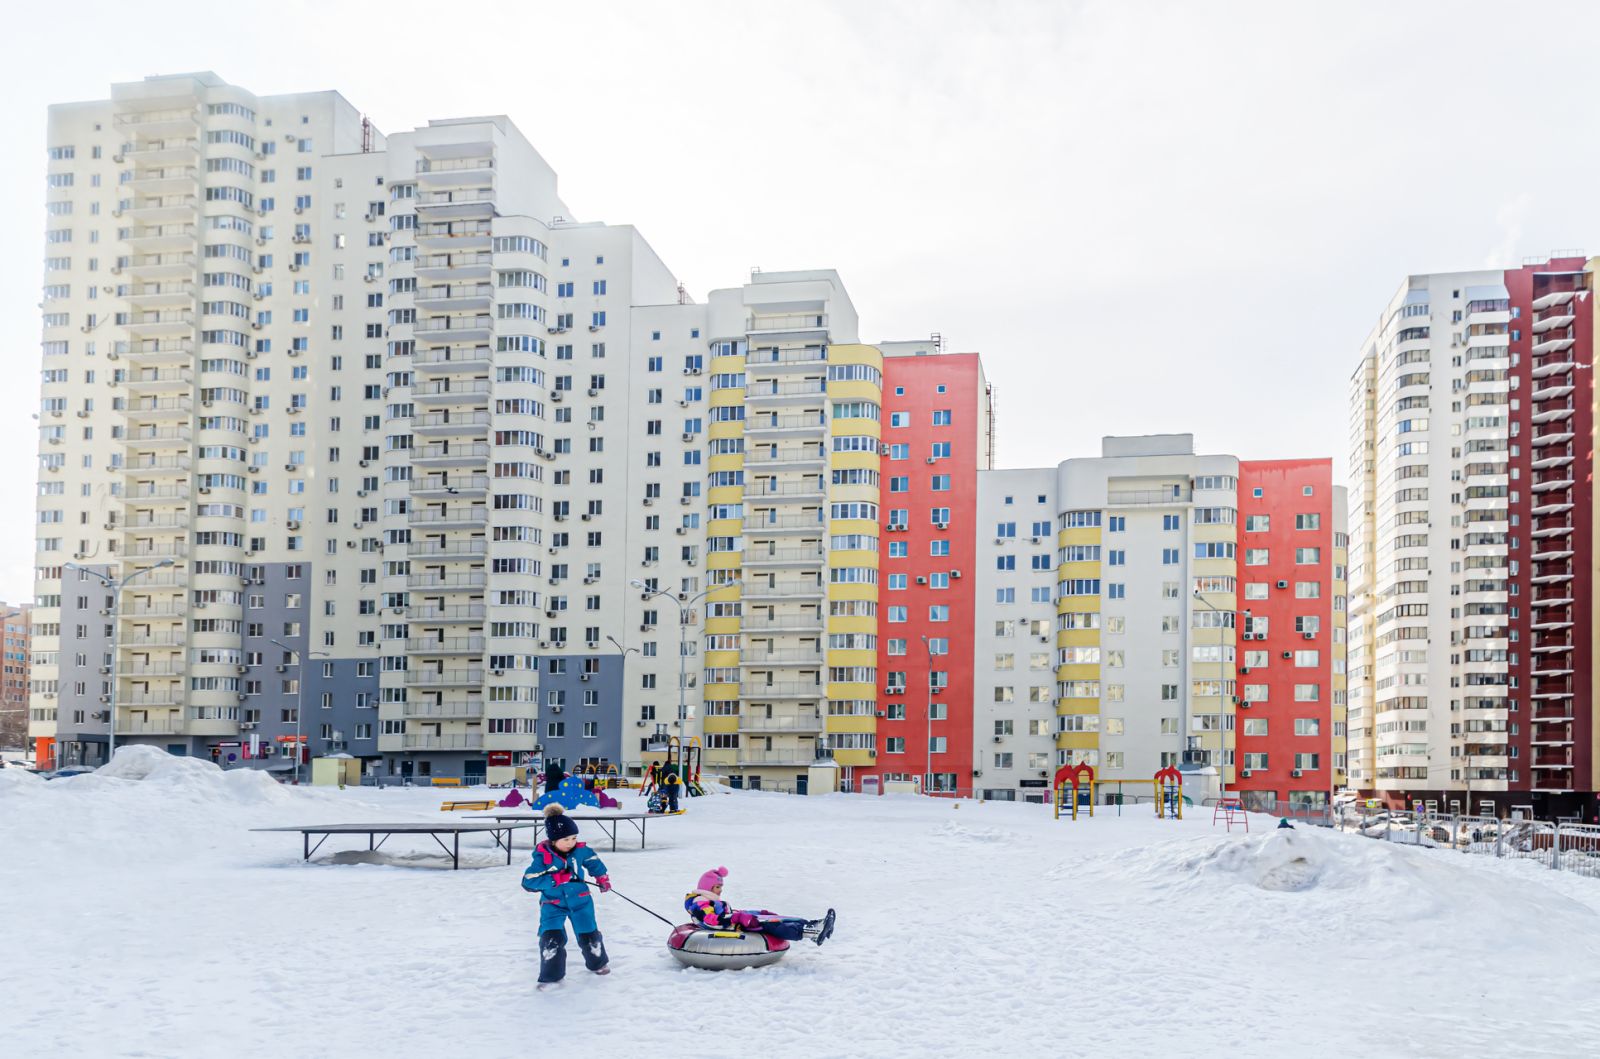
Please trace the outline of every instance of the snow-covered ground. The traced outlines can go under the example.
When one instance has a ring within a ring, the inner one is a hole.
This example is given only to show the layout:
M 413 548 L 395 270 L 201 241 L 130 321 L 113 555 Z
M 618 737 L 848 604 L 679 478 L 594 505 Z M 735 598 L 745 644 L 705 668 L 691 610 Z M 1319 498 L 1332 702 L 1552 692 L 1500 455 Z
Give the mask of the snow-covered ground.
M 595 978 L 572 953 L 564 989 L 536 994 L 535 900 L 518 887 L 525 853 L 509 869 L 487 836 L 464 839 L 463 870 L 452 873 L 425 836 L 395 836 L 379 857 L 329 855 L 366 842 L 332 837 L 314 862 L 301 864 L 299 835 L 251 833 L 248 828 L 288 824 L 436 819 L 444 790 L 288 790 L 256 774 L 219 772 L 205 762 L 166 759 L 145 779 L 90 776 L 46 782 L 16 770 L 0 770 L 0 1048 L 12 1055 L 545 1054 L 836 1056 L 1133 1055 L 1173 1048 L 1238 1055 L 1515 1056 L 1591 1054 L 1600 1035 L 1600 882 L 1519 863 L 1412 848 L 1306 829 L 1227 834 L 1199 810 L 1184 822 L 1158 821 L 1146 810 L 1056 823 L 1042 807 L 847 795 L 808 799 L 750 791 L 689 800 L 687 815 L 650 824 L 651 848 L 608 851 L 588 825 L 620 892 L 678 921 L 684 892 L 706 868 L 728 866 L 728 896 L 737 904 L 808 916 L 838 909 L 837 935 L 821 949 L 804 942 L 773 968 L 718 974 L 681 968 L 663 949 L 667 927 L 613 896 L 598 899 L 614 974 Z

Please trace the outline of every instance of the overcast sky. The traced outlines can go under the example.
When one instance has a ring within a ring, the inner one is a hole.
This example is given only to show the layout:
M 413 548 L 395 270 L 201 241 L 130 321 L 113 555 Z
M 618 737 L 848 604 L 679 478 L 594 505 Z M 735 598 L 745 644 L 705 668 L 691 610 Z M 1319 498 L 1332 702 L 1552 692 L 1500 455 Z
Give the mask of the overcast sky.
M 1598 249 L 1594 61 L 1600 6 L 1586 3 L 1050 3 L 910 2 L 440 3 L 175 3 L 81 0 L 68 10 L 41 3 L 8 16 L 0 123 L 12 164 L 0 168 L 0 188 L 18 220 L 0 244 L 0 331 L 14 367 L 0 395 L 0 534 L 0 597 L 31 596 L 46 105 L 107 96 L 110 82 L 205 68 L 260 95 L 336 88 L 388 134 L 440 117 L 508 113 L 560 174 L 562 196 L 580 219 L 635 224 L 694 295 L 744 282 L 748 269 L 837 268 L 857 305 L 865 341 L 943 334 L 949 349 L 981 351 L 998 395 L 1000 466 L 1046 465 L 1095 452 L 1104 433 L 1193 432 L 1201 449 L 1257 458 L 1326 455 L 1345 466 L 1345 389 L 1358 347 L 1385 301 L 1407 273 L 1511 265 L 1556 248 Z

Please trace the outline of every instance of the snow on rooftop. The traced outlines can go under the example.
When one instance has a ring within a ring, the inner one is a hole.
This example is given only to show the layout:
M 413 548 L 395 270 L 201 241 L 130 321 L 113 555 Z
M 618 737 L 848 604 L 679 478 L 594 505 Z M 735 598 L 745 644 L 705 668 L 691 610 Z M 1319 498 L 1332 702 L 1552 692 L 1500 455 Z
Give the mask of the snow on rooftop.
M 681 968 L 663 949 L 667 927 L 611 895 L 598 900 L 614 974 L 596 979 L 572 956 L 562 990 L 536 994 L 535 899 L 519 889 L 528 836 L 510 867 L 486 835 L 463 838 L 463 870 L 453 873 L 424 836 L 396 836 L 374 856 L 361 838 L 336 836 L 306 865 L 298 834 L 251 834 L 249 827 L 358 821 L 441 820 L 438 804 L 459 790 L 284 788 L 261 776 L 129 748 L 100 773 L 46 782 L 19 769 L 0 769 L 0 891 L 7 895 L 9 954 L 0 964 L 0 1037 L 17 1055 L 76 1054 L 240 1055 L 429 1053 L 715 1056 L 1126 1056 L 1176 1048 L 1241 1056 L 1346 1054 L 1376 1056 L 1584 1054 L 1599 1031 L 1600 882 L 1531 865 L 1377 842 L 1253 817 L 1251 835 L 1214 829 L 1203 809 L 1181 822 L 1156 820 L 1147 805 L 1055 822 L 1043 806 L 843 795 L 808 798 L 722 790 L 688 802 L 687 816 L 652 822 L 643 852 L 624 824 L 615 855 L 593 824 L 582 825 L 620 892 L 676 921 L 700 872 L 726 865 L 733 903 L 811 917 L 836 907 L 837 934 L 822 948 L 803 942 L 773 968 L 717 974 Z

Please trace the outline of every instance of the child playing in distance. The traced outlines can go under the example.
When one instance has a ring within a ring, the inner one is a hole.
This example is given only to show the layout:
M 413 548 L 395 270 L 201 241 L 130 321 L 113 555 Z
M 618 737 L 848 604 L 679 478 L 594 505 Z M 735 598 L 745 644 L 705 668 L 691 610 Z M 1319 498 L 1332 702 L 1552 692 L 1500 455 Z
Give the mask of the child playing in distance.
M 728 872 L 724 866 L 706 872 L 700 877 L 697 888 L 686 895 L 685 907 L 692 918 L 702 926 L 716 930 L 734 928 L 773 935 L 788 941 L 797 941 L 809 936 L 819 946 L 830 937 L 834 927 L 835 912 L 830 908 L 823 919 L 815 920 L 781 916 L 766 910 L 735 910 L 722 899 L 723 881 Z
M 608 957 L 595 918 L 593 899 L 585 879 L 585 870 L 592 872 L 601 891 L 609 891 L 610 883 L 606 867 L 596 853 L 578 841 L 578 826 L 557 803 L 544 808 L 546 839 L 537 846 L 522 880 L 523 889 L 541 894 L 539 929 L 541 962 L 538 988 L 542 991 L 564 979 L 567 941 L 566 920 L 570 918 L 587 968 L 599 975 L 609 974 Z

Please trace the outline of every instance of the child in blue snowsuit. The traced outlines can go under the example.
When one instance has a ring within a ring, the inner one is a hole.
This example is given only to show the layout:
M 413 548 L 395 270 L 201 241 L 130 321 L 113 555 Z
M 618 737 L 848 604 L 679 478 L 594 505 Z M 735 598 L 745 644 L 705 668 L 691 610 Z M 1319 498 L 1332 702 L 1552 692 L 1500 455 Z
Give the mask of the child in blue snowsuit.
M 564 979 L 567 941 L 566 922 L 570 917 L 587 968 L 599 975 L 609 974 L 608 957 L 595 918 L 592 893 L 585 881 L 585 869 L 592 873 L 602 892 L 611 889 L 607 869 L 596 853 L 577 840 L 578 826 L 557 803 L 545 807 L 546 840 L 537 846 L 521 883 L 525 890 L 540 893 L 540 989 Z

